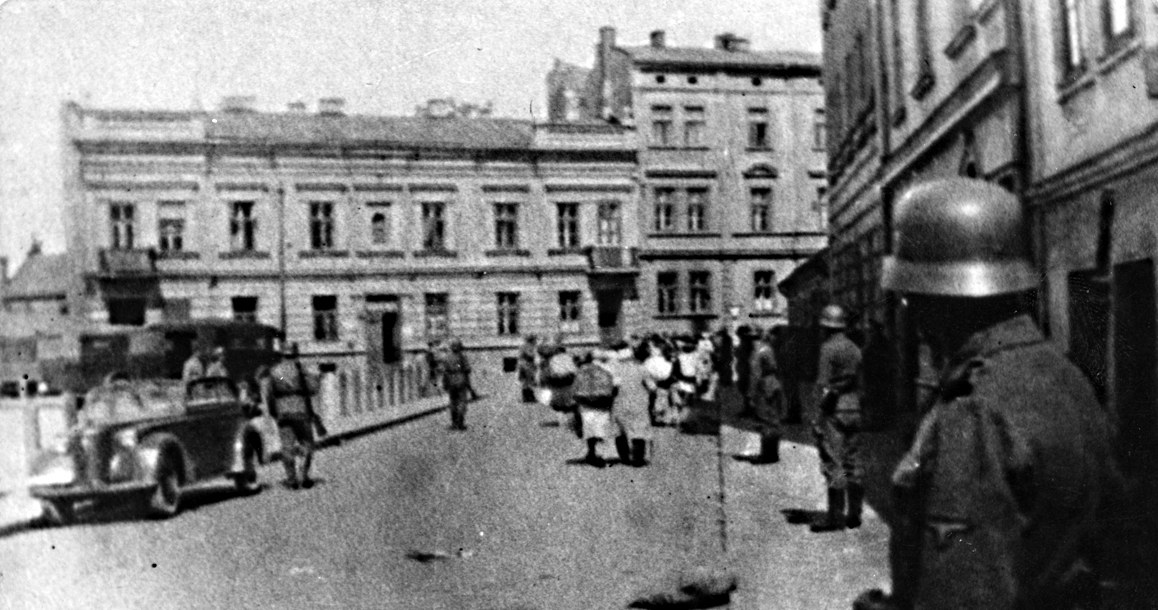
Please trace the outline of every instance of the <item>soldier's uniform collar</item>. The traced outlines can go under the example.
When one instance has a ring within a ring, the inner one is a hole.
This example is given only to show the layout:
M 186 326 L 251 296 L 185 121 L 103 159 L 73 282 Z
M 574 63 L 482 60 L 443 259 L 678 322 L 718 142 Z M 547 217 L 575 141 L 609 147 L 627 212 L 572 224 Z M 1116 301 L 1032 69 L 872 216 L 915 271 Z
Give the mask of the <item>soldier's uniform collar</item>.
M 985 360 L 1000 352 L 1042 342 L 1044 338 L 1039 329 L 1029 316 L 1023 314 L 981 330 L 969 338 L 964 345 L 949 361 L 944 368 L 940 380 L 941 394 L 943 399 L 948 401 L 958 397 L 967 395 L 972 391 L 971 378 L 973 370 L 983 365 Z

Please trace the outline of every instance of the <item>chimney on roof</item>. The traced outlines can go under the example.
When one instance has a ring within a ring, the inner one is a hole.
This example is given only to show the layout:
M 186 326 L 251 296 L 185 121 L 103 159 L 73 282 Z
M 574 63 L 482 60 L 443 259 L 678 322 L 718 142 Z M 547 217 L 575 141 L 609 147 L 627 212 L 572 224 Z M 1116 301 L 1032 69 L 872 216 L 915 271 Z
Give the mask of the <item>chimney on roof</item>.
M 302 114 L 307 112 L 307 106 L 305 102 L 301 101 L 292 101 L 287 104 L 287 112 L 295 114 Z
M 745 38 L 737 36 L 729 31 L 715 36 L 715 49 L 731 52 L 746 52 L 750 50 L 750 41 Z
M 227 112 L 253 112 L 256 99 L 254 96 L 238 95 L 229 95 L 221 99 L 220 110 Z
M 612 26 L 604 26 L 599 29 L 599 35 L 600 47 L 608 50 L 615 46 L 616 36 L 616 29 Z
M 320 98 L 318 102 L 318 114 L 328 116 L 340 116 L 344 115 L 345 99 L 340 97 L 328 97 L 326 98 Z
M 665 34 L 665 30 L 655 30 L 650 33 L 650 46 L 653 48 L 665 48 L 666 44 Z

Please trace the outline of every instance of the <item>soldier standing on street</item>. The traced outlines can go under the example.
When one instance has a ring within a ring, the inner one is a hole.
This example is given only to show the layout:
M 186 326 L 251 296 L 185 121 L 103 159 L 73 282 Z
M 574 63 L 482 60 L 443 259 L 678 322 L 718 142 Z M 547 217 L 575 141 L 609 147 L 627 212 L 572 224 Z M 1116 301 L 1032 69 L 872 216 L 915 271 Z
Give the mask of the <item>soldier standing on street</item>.
M 532 403 L 536 401 L 535 390 L 538 384 L 537 357 L 537 339 L 535 335 L 528 335 L 519 351 L 518 360 L 518 375 L 521 387 L 522 399 L 523 403 Z
M 760 425 L 760 454 L 748 460 L 755 464 L 771 464 L 779 462 L 779 444 L 782 433 L 782 423 L 786 401 L 782 386 L 777 376 L 777 363 L 772 344 L 773 336 L 770 330 L 760 338 L 756 345 L 756 350 L 751 360 L 751 403 L 753 412 Z
M 470 379 L 471 371 L 470 363 L 463 352 L 464 348 L 462 341 L 456 338 L 450 341 L 449 346 L 450 352 L 442 363 L 444 386 L 449 395 L 451 422 L 451 429 L 456 430 L 466 430 L 465 418 L 471 383 Z
M 1109 426 L 1086 378 L 1042 334 L 1028 314 L 1026 295 L 1038 286 L 1039 278 L 1029 261 L 1020 202 L 1002 188 L 980 181 L 955 178 L 926 182 L 907 191 L 896 204 L 895 254 L 884 261 L 882 287 L 900 293 L 922 337 L 943 362 L 937 400 L 923 418 L 913 443 L 892 476 L 901 520 L 892 529 L 890 546 L 893 590 L 889 597 L 878 590 L 863 593 L 853 605 L 860 609 L 1064 609 L 1097 607 L 1082 595 L 1097 592 L 1097 581 L 1082 555 L 1094 539 L 1095 512 L 1118 477 L 1111 458 Z
M 822 309 L 819 324 L 826 337 L 820 348 L 818 368 L 818 385 L 820 390 L 819 411 L 814 426 L 824 476 L 827 488 L 827 510 L 824 516 L 813 522 L 810 529 L 814 532 L 836 531 L 860 526 L 864 494 L 860 448 L 861 413 L 858 386 L 862 358 L 861 351 L 846 335 L 847 315 L 842 306 L 831 304 Z M 847 494 L 847 515 L 845 512 Z
M 317 392 L 316 386 L 307 377 L 300 364 L 298 345 L 291 342 L 282 354 L 282 359 L 270 370 L 269 375 L 262 384 L 268 412 L 276 420 L 282 444 L 282 459 L 286 474 L 285 485 L 291 489 L 310 488 L 315 484 L 310 476 L 315 440 L 314 428 L 321 425 L 313 406 L 313 397 Z

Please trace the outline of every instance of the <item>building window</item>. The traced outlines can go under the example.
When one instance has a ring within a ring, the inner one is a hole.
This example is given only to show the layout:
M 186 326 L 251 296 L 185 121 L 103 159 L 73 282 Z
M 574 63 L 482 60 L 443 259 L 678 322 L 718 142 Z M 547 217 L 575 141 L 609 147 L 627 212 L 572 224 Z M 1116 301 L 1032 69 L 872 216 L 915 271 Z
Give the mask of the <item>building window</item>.
M 672 106 L 654 106 L 651 108 L 652 116 L 652 144 L 655 146 L 670 146 L 672 141 Z
M 678 288 L 678 274 L 675 272 L 661 272 L 657 274 L 657 311 L 661 314 L 674 314 L 679 313 Z
M 421 204 L 423 239 L 423 250 L 446 250 L 445 235 L 446 231 L 445 202 L 425 202 Z
M 826 146 L 825 133 L 826 126 L 825 119 L 825 111 L 822 109 L 816 109 L 814 113 L 814 117 L 812 139 L 812 149 L 815 151 L 824 151 Z
M 334 245 L 333 235 L 334 231 L 333 204 L 329 202 L 310 202 L 310 238 L 311 248 L 315 250 L 323 250 L 332 249 Z
M 557 213 L 557 238 L 559 247 L 565 249 L 571 249 L 580 247 L 579 216 L 579 205 L 576 203 L 559 203 L 556 205 Z
M 258 298 L 251 296 L 237 296 L 231 298 L 233 320 L 247 322 L 258 322 L 257 314 Z
M 580 304 L 581 293 L 578 291 L 563 291 L 558 293 L 558 298 L 560 329 L 565 332 L 578 332 L 581 313 Z
M 184 220 L 176 218 L 161 218 L 158 222 L 158 246 L 160 251 L 166 253 L 175 253 L 183 251 L 183 238 Z
M 654 229 L 659 232 L 675 231 L 676 226 L 675 218 L 676 202 L 675 203 L 676 193 L 675 189 L 669 188 L 657 188 L 654 192 L 655 199 L 654 206 L 655 216 Z
M 751 217 L 751 230 L 754 232 L 766 232 L 771 231 L 772 211 L 772 192 L 770 188 L 751 188 L 750 193 Z
M 929 13 L 928 0 L 916 0 L 916 15 L 915 24 L 919 66 L 921 78 L 932 77 L 932 55 L 930 37 L 930 30 L 931 26 Z
M 111 242 L 112 249 L 133 249 L 134 243 L 135 205 L 126 203 L 115 203 L 110 206 Z
M 598 236 L 598 245 L 620 245 L 622 240 L 622 225 L 619 202 L 615 201 L 603 201 L 598 204 L 597 220 Z
M 1061 65 L 1062 79 L 1069 79 L 1082 70 L 1085 62 L 1082 44 L 1081 4 L 1080 0 L 1059 0 L 1060 31 L 1059 44 L 1059 58 Z
M 314 295 L 312 299 L 312 305 L 314 328 L 314 339 L 318 341 L 337 341 L 339 337 L 338 324 L 337 297 L 333 295 Z
M 705 135 L 706 129 L 705 112 L 704 107 L 700 106 L 684 107 L 685 120 L 684 125 L 684 145 L 687 147 L 701 147 L 705 145 Z
M 711 311 L 711 299 L 710 272 L 704 271 L 693 271 L 688 274 L 689 313 L 707 313 Z
M 232 211 L 230 224 L 231 246 L 232 251 L 253 251 L 256 247 L 256 238 L 257 221 L 254 215 L 254 201 L 237 201 L 232 203 Z
M 1110 53 L 1122 48 L 1123 44 L 1134 35 L 1133 0 L 1102 0 L 1103 26 L 1106 53 Z
M 754 276 L 753 307 L 754 311 L 767 313 L 777 311 L 776 286 L 776 274 L 772 271 L 755 271 Z
M 379 246 L 389 245 L 391 239 L 391 203 L 378 203 L 370 204 L 369 208 L 370 212 L 370 239 L 372 245 Z
M 425 333 L 428 338 L 439 338 L 449 336 L 450 329 L 449 324 L 449 299 L 447 293 L 425 293 L 424 298 L 424 309 Z
M 748 148 L 764 149 L 770 147 L 769 134 L 768 111 L 763 108 L 750 108 L 748 111 Z
M 890 0 L 891 28 L 891 72 L 890 76 L 891 80 L 892 108 L 899 110 L 904 106 L 904 57 L 901 23 L 901 9 L 900 4 L 903 0 Z
M 498 203 L 494 205 L 495 229 L 495 247 L 501 249 L 514 249 L 518 247 L 518 205 L 514 203 Z
M 687 190 L 687 229 L 692 232 L 705 231 L 708 229 L 707 217 L 708 197 L 708 193 L 707 189 L 697 188 Z
M 498 331 L 498 335 L 517 335 L 519 332 L 519 294 L 512 292 L 497 293 Z

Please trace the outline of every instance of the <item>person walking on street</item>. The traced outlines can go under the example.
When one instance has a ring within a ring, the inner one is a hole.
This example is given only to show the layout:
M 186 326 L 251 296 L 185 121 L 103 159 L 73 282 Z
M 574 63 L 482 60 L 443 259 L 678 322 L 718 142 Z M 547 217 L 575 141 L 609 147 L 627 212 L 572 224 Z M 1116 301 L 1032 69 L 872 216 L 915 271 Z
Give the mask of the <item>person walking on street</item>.
M 859 382 L 862 357 L 860 349 L 846 336 L 847 314 L 840 305 L 830 304 L 821 311 L 819 324 L 825 336 L 820 348 L 818 371 L 818 383 L 820 394 L 817 419 L 813 425 L 827 489 L 827 511 L 823 516 L 812 523 L 810 529 L 814 532 L 826 532 L 860 527 L 864 496 L 860 433 L 861 421 Z
M 648 411 L 651 425 L 656 427 L 669 425 L 673 423 L 671 394 L 673 381 L 673 364 L 666 354 L 660 339 L 655 336 L 643 344 L 648 353 L 643 365 L 645 375 L 644 382 L 649 392 Z
M 645 382 L 646 372 L 642 366 L 648 355 L 647 343 L 641 343 L 634 348 L 619 346 L 608 366 L 619 388 L 612 413 L 615 426 L 617 430 L 617 449 L 622 460 L 634 467 L 646 466 L 647 445 L 651 436 L 648 406 L 649 402 L 649 390 Z
M 785 396 L 777 374 L 777 361 L 773 350 L 771 333 L 767 333 L 758 341 L 751 365 L 752 379 L 751 391 L 752 397 L 752 409 L 759 424 L 760 436 L 760 453 L 749 460 L 755 464 L 771 464 L 779 462 L 779 444 L 782 433 L 782 423 L 785 407 Z
M 535 389 L 538 384 L 537 357 L 537 338 L 533 335 L 528 335 L 525 339 L 518 356 L 518 373 L 521 389 L 521 395 L 523 403 L 532 403 L 536 401 Z
M 448 394 L 452 430 L 466 430 L 465 418 L 471 383 L 471 366 L 464 353 L 464 345 L 460 339 L 454 338 L 449 343 L 450 352 L 442 363 L 442 370 L 444 387 Z
M 927 181 L 904 192 L 896 204 L 894 253 L 884 259 L 882 288 L 899 294 L 922 338 L 943 364 L 936 401 L 924 415 L 913 442 L 891 476 L 900 517 L 890 533 L 892 592 L 867 591 L 854 601 L 854 608 L 865 610 L 986 608 L 995 610 L 1099 608 L 1096 572 L 1097 510 L 1121 481 L 1112 457 L 1111 428 L 1087 378 L 1041 332 L 1031 318 L 1028 298 L 1041 280 L 1030 261 L 1022 205 L 1014 195 L 990 183 L 962 178 Z
M 737 336 L 737 342 L 734 352 L 736 375 L 736 388 L 741 398 L 742 405 L 741 416 L 752 416 L 750 400 L 751 372 L 751 357 L 753 353 L 753 335 L 751 327 L 741 324 L 736 330 Z
M 612 411 L 618 391 L 616 380 L 607 365 L 608 355 L 604 350 L 597 350 L 584 354 L 580 359 L 580 365 L 573 384 L 573 393 L 581 423 L 581 436 L 588 448 L 584 460 L 587 464 L 601 468 L 607 463 L 599 454 L 598 446 L 610 436 L 612 421 Z
M 313 398 L 317 391 L 316 383 L 305 374 L 299 359 L 299 349 L 296 343 L 290 343 L 283 352 L 281 360 L 270 369 L 268 376 L 264 378 L 262 394 L 266 401 L 267 412 L 276 420 L 282 447 L 281 455 L 286 474 L 285 485 L 292 489 L 309 488 L 315 484 L 310 474 L 315 446 L 315 428 L 320 428 L 323 435 L 325 431 L 314 408 Z

